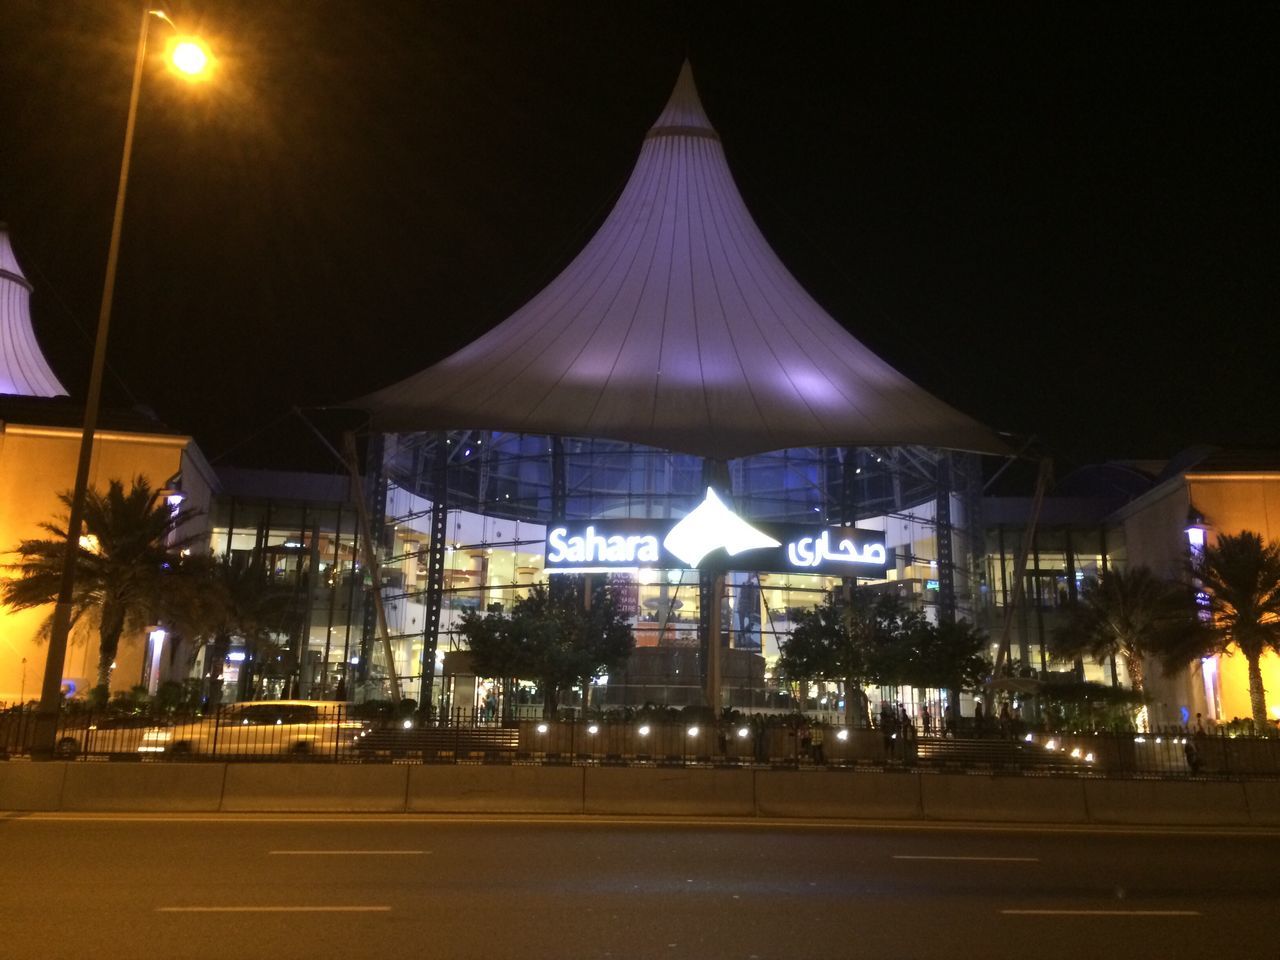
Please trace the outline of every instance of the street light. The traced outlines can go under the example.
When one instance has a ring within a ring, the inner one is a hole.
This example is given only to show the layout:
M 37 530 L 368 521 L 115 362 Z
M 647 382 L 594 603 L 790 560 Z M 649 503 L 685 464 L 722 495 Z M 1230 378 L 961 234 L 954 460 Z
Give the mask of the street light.
M 164 12 L 143 7 L 140 24 L 108 254 L 75 479 L 66 532 L 66 544 L 58 597 L 55 605 L 32 749 L 35 756 L 51 756 L 54 748 L 58 715 L 62 700 L 61 683 L 71 622 L 76 567 L 93 444 L 98 417 L 124 210 L 139 96 L 147 48 L 148 30 L 153 17 L 175 26 Z M 206 48 L 193 38 L 183 37 L 171 45 L 167 58 L 177 71 L 190 78 L 207 78 L 213 59 Z

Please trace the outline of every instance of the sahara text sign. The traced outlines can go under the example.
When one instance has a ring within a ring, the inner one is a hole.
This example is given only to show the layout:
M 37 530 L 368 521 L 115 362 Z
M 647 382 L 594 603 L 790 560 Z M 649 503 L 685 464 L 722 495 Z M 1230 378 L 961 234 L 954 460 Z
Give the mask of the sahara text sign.
M 790 523 L 748 522 L 737 516 L 709 489 L 706 500 L 679 522 L 635 519 L 598 520 L 549 526 L 544 564 L 548 570 L 648 567 L 812 573 L 827 576 L 882 578 L 890 561 L 882 533 L 850 527 L 816 526 Z

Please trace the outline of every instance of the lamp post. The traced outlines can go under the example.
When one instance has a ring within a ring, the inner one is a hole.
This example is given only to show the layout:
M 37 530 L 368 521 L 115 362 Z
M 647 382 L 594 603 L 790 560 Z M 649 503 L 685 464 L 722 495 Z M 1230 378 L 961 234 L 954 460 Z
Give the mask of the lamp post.
M 137 109 L 146 55 L 149 26 L 152 16 L 174 26 L 164 12 L 144 7 L 141 18 L 125 130 L 125 134 L 102 294 L 75 479 L 66 532 L 66 545 L 59 590 L 53 617 L 32 749 L 35 756 L 51 756 L 54 748 L 58 714 L 62 703 L 61 683 L 71 623 L 77 559 L 94 437 L 97 423 L 118 260 L 124 207 L 130 168 Z M 175 71 L 192 79 L 206 77 L 211 60 L 203 44 L 193 38 L 179 38 L 170 49 L 170 61 Z

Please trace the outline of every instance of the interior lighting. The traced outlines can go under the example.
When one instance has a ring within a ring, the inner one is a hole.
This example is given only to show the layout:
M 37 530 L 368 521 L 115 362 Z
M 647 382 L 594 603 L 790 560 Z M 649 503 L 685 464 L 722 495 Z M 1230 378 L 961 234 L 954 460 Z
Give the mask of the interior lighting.
M 1046 749 L 1052 751 L 1057 749 L 1057 744 L 1056 740 L 1050 739 L 1045 746 Z
M 411 729 L 413 725 L 412 719 L 405 719 L 402 724 L 403 729 Z
M 849 731 L 846 729 L 842 729 L 837 732 L 837 739 L 843 741 L 847 741 L 849 736 Z
M 690 737 L 694 737 L 698 736 L 699 729 L 696 725 L 688 727 L 687 734 Z
M 650 731 L 650 728 L 648 724 L 643 724 L 638 728 L 638 732 L 640 736 L 644 737 L 648 735 Z
M 1090 763 L 1094 762 L 1095 757 L 1093 753 L 1089 752 L 1084 756 L 1085 762 Z
M 1146 743 L 1146 738 L 1140 735 L 1134 737 L 1134 743 Z
M 1075 759 L 1080 759 L 1081 755 L 1081 750 L 1077 747 L 1071 750 L 1070 756 Z
M 1033 742 L 1033 734 L 1029 733 L 1024 736 L 1024 741 L 1029 743 Z
M 744 726 L 738 729 L 737 734 L 740 739 L 744 739 L 749 736 L 749 728 Z
M 589 725 L 587 729 L 588 734 L 592 735 L 596 735 L 599 731 L 598 725 L 593 723 L 594 724 Z
M 1161 744 L 1162 742 L 1162 738 L 1160 737 L 1156 737 L 1155 742 L 1157 744 Z
M 549 728 L 547 723 L 544 722 L 537 725 L 536 729 L 539 734 L 543 734 L 547 733 Z

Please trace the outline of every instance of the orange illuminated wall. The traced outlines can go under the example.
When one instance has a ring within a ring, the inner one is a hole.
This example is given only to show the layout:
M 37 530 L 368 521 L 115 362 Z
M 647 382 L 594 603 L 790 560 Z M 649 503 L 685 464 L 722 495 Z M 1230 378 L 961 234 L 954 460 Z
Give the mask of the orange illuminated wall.
M 10 551 L 23 539 L 48 537 L 38 524 L 66 514 L 56 495 L 72 487 L 81 431 L 62 427 L 34 426 L 0 422 L 0 552 L 5 565 L 16 559 Z M 187 465 L 190 474 L 190 458 L 183 454 L 196 451 L 189 436 L 102 431 L 97 434 L 90 475 L 90 484 L 103 489 L 109 480 L 119 478 L 127 483 L 138 474 L 158 488 Z M 38 697 L 47 645 L 39 635 L 52 607 L 22 611 L 0 606 L 0 702 L 9 703 Z M 82 623 L 74 630 L 62 676 L 75 679 L 81 691 L 88 688 L 96 674 L 97 650 L 96 630 Z M 122 640 L 112 689 L 127 689 L 140 681 L 144 638 L 126 635 Z M 207 477 L 184 477 L 184 489 L 196 489 L 196 507 L 208 509 Z M 4 570 L 0 576 L 15 575 Z
M 1259 533 L 1265 542 L 1280 540 L 1280 473 L 1249 472 L 1245 473 L 1197 473 L 1193 471 L 1186 474 L 1191 506 L 1203 515 L 1211 540 L 1222 534 L 1235 534 L 1247 529 Z M 1218 658 L 1222 719 L 1252 716 L 1248 690 L 1247 662 L 1237 651 L 1235 655 Z M 1280 718 L 1280 657 L 1270 653 L 1263 656 L 1261 665 L 1268 706 L 1272 719 Z

